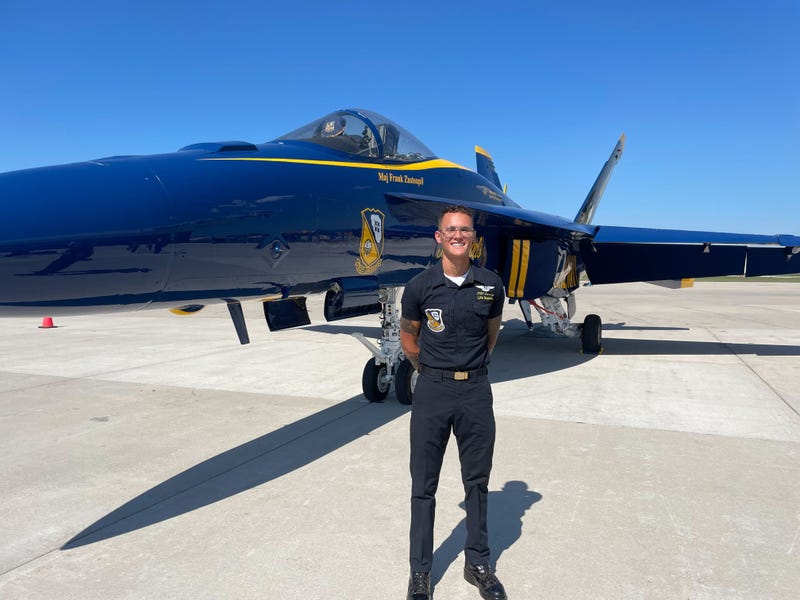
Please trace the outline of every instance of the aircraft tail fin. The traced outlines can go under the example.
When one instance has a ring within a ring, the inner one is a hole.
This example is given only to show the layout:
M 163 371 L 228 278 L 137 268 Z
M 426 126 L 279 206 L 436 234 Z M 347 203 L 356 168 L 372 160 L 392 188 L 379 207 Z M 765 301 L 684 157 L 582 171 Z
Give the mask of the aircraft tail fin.
M 501 189 L 502 187 L 494 165 L 493 160 L 487 151 L 476 145 L 475 147 L 477 167 L 477 172 Z
M 626 138 L 623 132 L 609 158 L 605 163 L 574 220 L 577 223 L 586 224 L 590 224 L 593 218 L 612 172 L 621 157 Z

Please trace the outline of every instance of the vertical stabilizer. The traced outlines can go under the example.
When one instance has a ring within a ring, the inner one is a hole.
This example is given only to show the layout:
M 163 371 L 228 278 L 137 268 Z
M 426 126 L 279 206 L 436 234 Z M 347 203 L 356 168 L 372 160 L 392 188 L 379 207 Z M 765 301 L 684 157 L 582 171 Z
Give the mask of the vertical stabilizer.
M 604 165 L 579 211 L 574 219 L 575 223 L 586 224 L 590 224 L 593 218 L 612 172 L 621 157 L 625 142 L 625 136 L 623 132 L 609 158 Z
M 483 176 L 495 185 L 498 189 L 502 189 L 502 187 L 492 159 L 488 152 L 478 146 L 475 146 L 477 169 L 477 173 Z

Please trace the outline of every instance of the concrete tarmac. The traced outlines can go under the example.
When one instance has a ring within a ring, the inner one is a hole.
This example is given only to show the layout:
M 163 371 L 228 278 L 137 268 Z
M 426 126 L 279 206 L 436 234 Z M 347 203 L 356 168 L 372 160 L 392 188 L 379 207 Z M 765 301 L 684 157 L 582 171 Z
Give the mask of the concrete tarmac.
M 408 477 L 408 410 L 393 398 L 371 405 L 361 395 L 361 373 L 369 353 L 350 333 L 378 336 L 377 316 L 325 324 L 319 296 L 310 297 L 311 327 L 268 333 L 258 303 L 245 306 L 253 343 L 240 347 L 224 306 L 214 306 L 188 318 L 163 311 L 55 318 L 55 329 L 38 329 L 38 319 L 0 319 L 0 599 L 403 599 L 407 581 Z M 578 291 L 578 318 L 595 311 L 604 320 L 604 352 L 598 356 L 581 355 L 578 340 L 540 338 L 527 332 L 516 306 L 506 305 L 500 341 L 491 366 L 498 436 L 490 493 L 490 538 L 500 577 L 512 599 L 795 599 L 800 583 L 800 285 L 787 283 L 698 283 L 692 290 L 669 290 L 645 284 L 588 287 Z M 438 496 L 434 578 L 436 599 L 477 599 L 479 593 L 462 578 L 464 527 L 460 476 L 454 439 L 446 456 Z

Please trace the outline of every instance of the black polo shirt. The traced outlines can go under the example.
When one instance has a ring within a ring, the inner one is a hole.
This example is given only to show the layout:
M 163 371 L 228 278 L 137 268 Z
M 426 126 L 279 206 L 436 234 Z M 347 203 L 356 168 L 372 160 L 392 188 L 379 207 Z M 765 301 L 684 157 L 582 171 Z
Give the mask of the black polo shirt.
M 472 264 L 464 282 L 460 287 L 445 277 L 441 261 L 411 279 L 406 286 L 402 298 L 402 318 L 421 322 L 419 341 L 420 349 L 419 363 L 432 368 L 451 370 L 471 370 L 483 367 L 490 361 L 487 343 L 487 320 L 501 315 L 505 295 L 500 277 L 487 269 Z

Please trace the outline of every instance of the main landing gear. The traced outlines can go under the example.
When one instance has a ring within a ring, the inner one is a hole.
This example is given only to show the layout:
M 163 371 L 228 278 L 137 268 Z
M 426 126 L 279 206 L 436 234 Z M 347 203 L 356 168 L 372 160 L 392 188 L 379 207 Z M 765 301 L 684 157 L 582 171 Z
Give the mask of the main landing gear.
M 392 382 L 394 384 L 396 397 L 401 404 L 411 404 L 418 374 L 409 361 L 404 357 L 400 343 L 400 315 L 397 309 L 397 287 L 380 289 L 378 299 L 381 305 L 381 323 L 382 333 L 377 346 L 360 333 L 353 334 L 373 355 L 365 365 L 362 376 L 362 387 L 365 397 L 371 402 L 381 402 L 387 398 Z
M 595 314 L 588 314 L 585 318 L 581 328 L 581 332 L 582 350 L 584 354 L 598 354 L 602 352 L 602 325 L 601 318 Z
M 520 300 L 519 304 L 528 328 L 532 331 L 537 327 L 543 328 L 551 334 L 569 337 L 581 338 L 582 353 L 587 354 L 598 354 L 602 352 L 602 325 L 601 318 L 595 314 L 588 314 L 581 325 L 570 322 L 575 312 L 575 303 L 573 294 L 558 290 L 553 290 L 554 294 L 541 297 L 537 300 Z M 533 324 L 531 306 L 534 307 L 542 321 L 541 325 Z M 566 302 L 566 310 L 562 302 Z
M 365 365 L 362 376 L 362 387 L 365 397 L 372 402 L 380 402 L 386 399 L 393 383 L 398 402 L 407 405 L 411 404 L 418 374 L 409 361 L 404 357 L 400 343 L 400 315 L 397 308 L 397 288 L 381 288 L 378 299 L 381 305 L 381 335 L 377 346 L 359 332 L 353 334 L 373 355 Z M 549 295 L 540 298 L 536 301 L 520 300 L 519 304 L 528 327 L 532 331 L 537 327 L 545 329 L 552 334 L 581 339 L 582 352 L 586 354 L 598 354 L 602 352 L 602 321 L 596 313 L 587 315 L 582 324 L 571 323 L 570 319 L 575 313 L 574 297 L 564 291 L 563 295 Z M 531 305 L 535 308 L 542 321 L 541 325 L 532 323 Z M 561 301 L 566 301 L 566 309 Z

